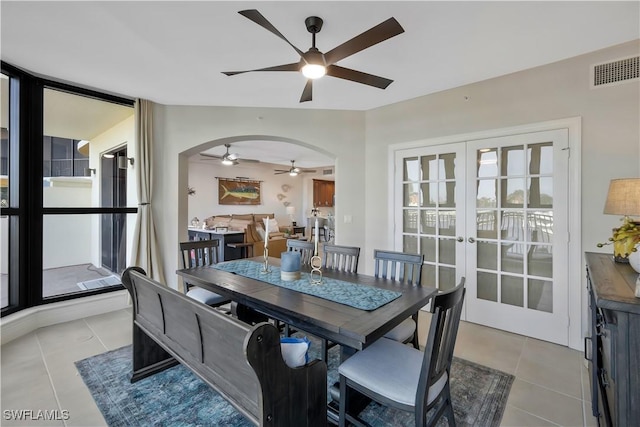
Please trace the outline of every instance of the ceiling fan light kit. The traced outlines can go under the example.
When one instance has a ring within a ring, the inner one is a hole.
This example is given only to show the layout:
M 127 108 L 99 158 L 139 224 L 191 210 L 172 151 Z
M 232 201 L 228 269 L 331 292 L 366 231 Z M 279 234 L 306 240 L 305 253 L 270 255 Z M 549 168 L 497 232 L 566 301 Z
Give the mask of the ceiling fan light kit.
M 232 76 L 248 72 L 261 71 L 293 71 L 300 72 L 308 79 L 301 95 L 300 102 L 312 101 L 312 81 L 326 75 L 375 87 L 385 89 L 394 81 L 385 78 L 335 65 L 336 62 L 381 42 L 404 32 L 403 28 L 394 18 L 390 18 L 329 51 L 325 54 L 316 48 L 316 34 L 320 32 L 324 21 L 316 16 L 306 17 L 305 24 L 307 29 L 312 35 L 312 46 L 307 52 L 303 52 L 295 46 L 280 33 L 261 13 L 254 9 L 237 12 L 248 19 L 261 26 L 287 43 L 301 56 L 298 62 L 251 70 L 222 72 L 228 76 Z
M 295 160 L 291 160 L 291 166 L 288 170 L 284 170 L 276 169 L 275 172 L 276 175 L 288 173 L 290 176 L 294 177 L 301 173 L 314 173 L 317 171 L 315 170 L 304 170 L 299 168 L 295 166 Z

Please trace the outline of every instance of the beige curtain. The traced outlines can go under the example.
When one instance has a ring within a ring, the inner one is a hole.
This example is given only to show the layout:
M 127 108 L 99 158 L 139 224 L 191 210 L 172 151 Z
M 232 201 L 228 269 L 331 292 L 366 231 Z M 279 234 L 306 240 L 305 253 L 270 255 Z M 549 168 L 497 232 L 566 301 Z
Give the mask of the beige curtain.
M 147 100 L 138 99 L 135 104 L 135 130 L 137 141 L 135 152 L 135 168 L 137 175 L 137 189 L 139 204 L 134 234 L 131 261 L 131 265 L 141 267 L 146 271 L 147 275 L 161 283 L 166 283 L 163 270 L 159 247 L 157 241 L 152 211 L 153 181 L 153 122 L 152 117 L 153 103 Z

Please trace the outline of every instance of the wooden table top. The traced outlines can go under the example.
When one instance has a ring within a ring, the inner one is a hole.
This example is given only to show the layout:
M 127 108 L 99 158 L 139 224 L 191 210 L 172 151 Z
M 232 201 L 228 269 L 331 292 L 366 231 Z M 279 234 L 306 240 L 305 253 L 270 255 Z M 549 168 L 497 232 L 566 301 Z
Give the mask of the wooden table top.
M 402 292 L 400 297 L 373 311 L 366 311 L 264 282 L 208 267 L 177 270 L 177 274 L 183 277 L 185 281 L 223 295 L 238 303 L 243 304 L 294 327 L 356 350 L 362 350 L 428 303 L 438 289 L 432 287 L 410 286 L 393 281 L 360 274 L 342 273 L 324 269 L 322 275 L 349 282 Z M 280 259 L 270 257 L 269 264 L 280 266 Z M 253 261 L 262 262 L 263 258 L 259 257 Z

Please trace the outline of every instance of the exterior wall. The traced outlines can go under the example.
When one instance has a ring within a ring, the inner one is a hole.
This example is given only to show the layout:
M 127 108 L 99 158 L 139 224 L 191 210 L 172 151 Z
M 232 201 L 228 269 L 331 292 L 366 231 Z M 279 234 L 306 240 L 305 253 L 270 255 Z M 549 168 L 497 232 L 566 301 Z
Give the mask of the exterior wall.
M 91 228 L 91 216 L 85 215 L 45 215 L 43 222 L 43 269 L 91 263 L 91 249 L 97 243 Z M 43 200 L 45 206 L 83 207 L 90 206 L 91 201 L 92 183 L 91 178 L 79 177 L 52 177 L 44 179 Z
M 90 204 L 84 206 L 97 207 L 101 205 L 101 196 L 100 179 L 101 169 L 100 165 L 102 154 L 112 150 L 117 147 L 127 146 L 127 157 L 135 157 L 135 117 L 133 108 L 131 108 L 131 116 L 94 138 L 90 142 L 89 168 L 96 168 L 96 174 L 91 176 L 93 183 Z M 91 262 L 97 266 L 101 266 L 101 215 L 91 215 L 91 234 L 94 243 L 91 247 Z M 134 207 L 138 205 L 138 200 L 136 183 L 135 158 L 134 159 L 134 166 L 129 165 L 127 169 L 127 207 Z M 130 257 L 136 218 L 136 214 L 128 214 L 126 226 L 126 241 L 127 261 Z

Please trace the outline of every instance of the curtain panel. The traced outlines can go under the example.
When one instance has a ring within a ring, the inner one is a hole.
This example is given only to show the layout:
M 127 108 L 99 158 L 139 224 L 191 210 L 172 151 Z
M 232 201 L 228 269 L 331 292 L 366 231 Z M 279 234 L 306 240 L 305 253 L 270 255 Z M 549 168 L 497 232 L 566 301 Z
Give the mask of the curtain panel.
M 156 234 L 152 210 L 153 182 L 153 103 L 147 100 L 137 99 L 135 105 L 135 133 L 137 140 L 135 146 L 135 152 L 137 180 L 137 189 L 139 204 L 134 233 L 131 260 L 130 265 L 138 266 L 144 269 L 148 276 L 161 283 L 166 283 L 162 265 L 162 260 Z

